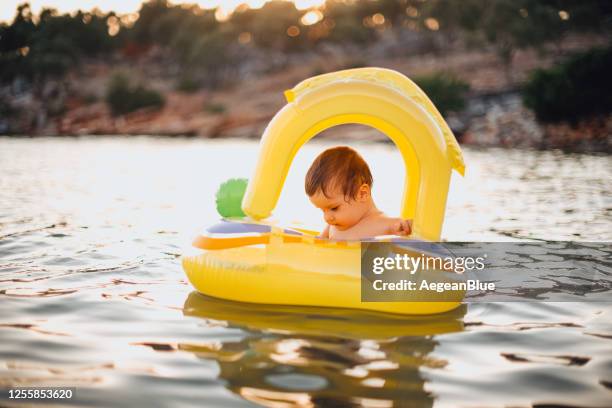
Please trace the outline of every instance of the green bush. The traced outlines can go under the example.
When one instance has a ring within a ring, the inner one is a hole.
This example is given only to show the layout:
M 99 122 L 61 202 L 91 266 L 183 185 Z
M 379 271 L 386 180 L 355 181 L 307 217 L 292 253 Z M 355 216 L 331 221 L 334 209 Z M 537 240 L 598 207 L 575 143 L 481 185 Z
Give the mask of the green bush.
M 158 92 L 153 90 L 147 89 L 142 86 L 130 86 L 128 78 L 122 74 L 118 74 L 113 76 L 108 86 L 106 97 L 106 101 L 111 109 L 113 115 L 118 115 L 128 113 L 144 107 L 155 107 L 159 108 L 163 106 L 165 102 L 163 96 Z
M 463 109 L 466 103 L 465 99 L 465 95 L 469 89 L 469 84 L 449 73 L 436 73 L 434 74 L 415 78 L 414 81 L 429 97 L 442 115 L 446 115 L 450 111 L 459 111 Z
M 605 49 L 595 49 L 576 55 L 565 62 L 548 69 L 539 69 L 533 72 L 523 90 L 523 101 L 526 106 L 534 111 L 538 120 L 545 122 L 553 122 L 566 120 L 574 123 L 580 119 L 587 117 L 607 114 L 612 112 L 612 75 L 612 47 Z
M 14 108 L 10 103 L 1 98 L 0 99 L 0 118 L 5 117 L 9 117 L 18 113 L 18 109 Z
M 192 93 L 196 92 L 201 88 L 200 83 L 196 80 L 189 76 L 185 76 L 181 78 L 177 84 L 176 89 L 181 92 L 188 93 Z
M 97 95 L 93 93 L 87 93 L 81 97 L 84 104 L 89 105 L 98 102 L 99 99 Z
M 225 112 L 227 110 L 225 105 L 218 103 L 214 103 L 207 102 L 204 106 L 204 110 L 209 113 L 214 114 L 221 114 Z

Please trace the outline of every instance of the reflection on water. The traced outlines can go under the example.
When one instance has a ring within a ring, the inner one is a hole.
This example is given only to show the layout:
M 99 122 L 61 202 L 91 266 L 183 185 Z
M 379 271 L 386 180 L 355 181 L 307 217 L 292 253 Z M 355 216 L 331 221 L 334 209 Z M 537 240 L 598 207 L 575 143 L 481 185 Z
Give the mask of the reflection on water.
M 610 303 L 508 303 L 470 304 L 447 315 L 407 318 L 351 311 L 247 305 L 208 298 L 192 292 L 177 260 L 195 230 L 215 221 L 214 190 L 226 178 L 248 176 L 254 163 L 257 145 L 251 142 L 137 138 L 57 139 L 0 139 L 0 389 L 16 386 L 77 386 L 75 404 L 97 406 L 268 406 L 526 406 L 545 404 L 576 406 L 608 406 L 612 395 L 612 315 Z M 612 239 L 610 226 L 612 165 L 609 157 L 497 150 L 466 150 L 467 179 L 453 179 L 444 234 L 450 240 L 503 240 L 528 237 L 561 240 L 573 239 L 603 241 Z M 322 217 L 304 199 L 301 180 L 310 161 L 325 145 L 309 145 L 297 156 L 276 215 L 281 219 L 318 225 Z M 360 147 L 375 172 L 377 204 L 389 211 L 397 211 L 400 191 L 388 174 L 402 170 L 400 158 L 387 144 Z M 611 274 L 602 264 L 601 273 Z
M 241 328 L 252 332 L 263 331 L 265 335 L 249 337 L 240 341 L 201 345 L 179 344 L 179 349 L 191 352 L 200 358 L 213 359 L 219 362 L 221 378 L 227 381 L 229 389 L 248 400 L 268 406 L 276 406 L 282 403 L 303 405 L 342 406 L 353 404 L 380 406 L 397 406 L 408 400 L 419 406 L 432 406 L 434 397 L 424 389 L 425 382 L 420 373 L 420 367 L 443 368 L 448 362 L 428 356 L 437 344 L 432 335 L 462 331 L 465 306 L 446 314 L 427 317 L 399 317 L 380 314 L 314 308 L 250 305 L 213 299 L 193 292 L 185 302 L 184 315 L 227 322 L 229 326 Z

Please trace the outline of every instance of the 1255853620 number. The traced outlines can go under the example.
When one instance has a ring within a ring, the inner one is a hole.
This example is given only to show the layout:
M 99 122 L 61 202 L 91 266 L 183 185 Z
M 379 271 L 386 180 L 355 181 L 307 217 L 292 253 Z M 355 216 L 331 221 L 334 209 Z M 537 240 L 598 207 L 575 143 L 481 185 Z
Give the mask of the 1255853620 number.
M 42 387 L 40 388 L 12 388 L 7 390 L 7 395 L 4 397 L 13 400 L 17 399 L 22 400 L 63 400 L 72 399 L 75 394 L 75 388 L 52 388 Z

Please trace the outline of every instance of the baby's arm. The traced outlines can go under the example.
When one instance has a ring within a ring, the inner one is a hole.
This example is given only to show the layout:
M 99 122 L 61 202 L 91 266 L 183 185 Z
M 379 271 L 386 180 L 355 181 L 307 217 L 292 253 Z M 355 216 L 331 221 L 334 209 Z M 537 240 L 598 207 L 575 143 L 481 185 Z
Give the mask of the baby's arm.
M 329 239 L 329 231 L 330 227 L 331 226 L 327 225 L 326 226 L 320 235 L 321 238 Z

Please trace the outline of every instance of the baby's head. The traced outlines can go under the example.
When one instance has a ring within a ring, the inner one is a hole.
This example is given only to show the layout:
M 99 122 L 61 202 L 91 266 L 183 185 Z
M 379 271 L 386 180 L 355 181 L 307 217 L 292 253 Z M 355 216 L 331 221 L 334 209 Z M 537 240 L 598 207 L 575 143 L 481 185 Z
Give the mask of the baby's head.
M 345 146 L 339 146 L 326 150 L 317 157 L 308 171 L 305 180 L 305 190 L 311 201 L 315 206 L 323 211 L 326 222 L 340 230 L 348 229 L 358 223 L 373 206 L 371 191 L 373 180 L 369 167 L 362 157 L 352 148 Z

